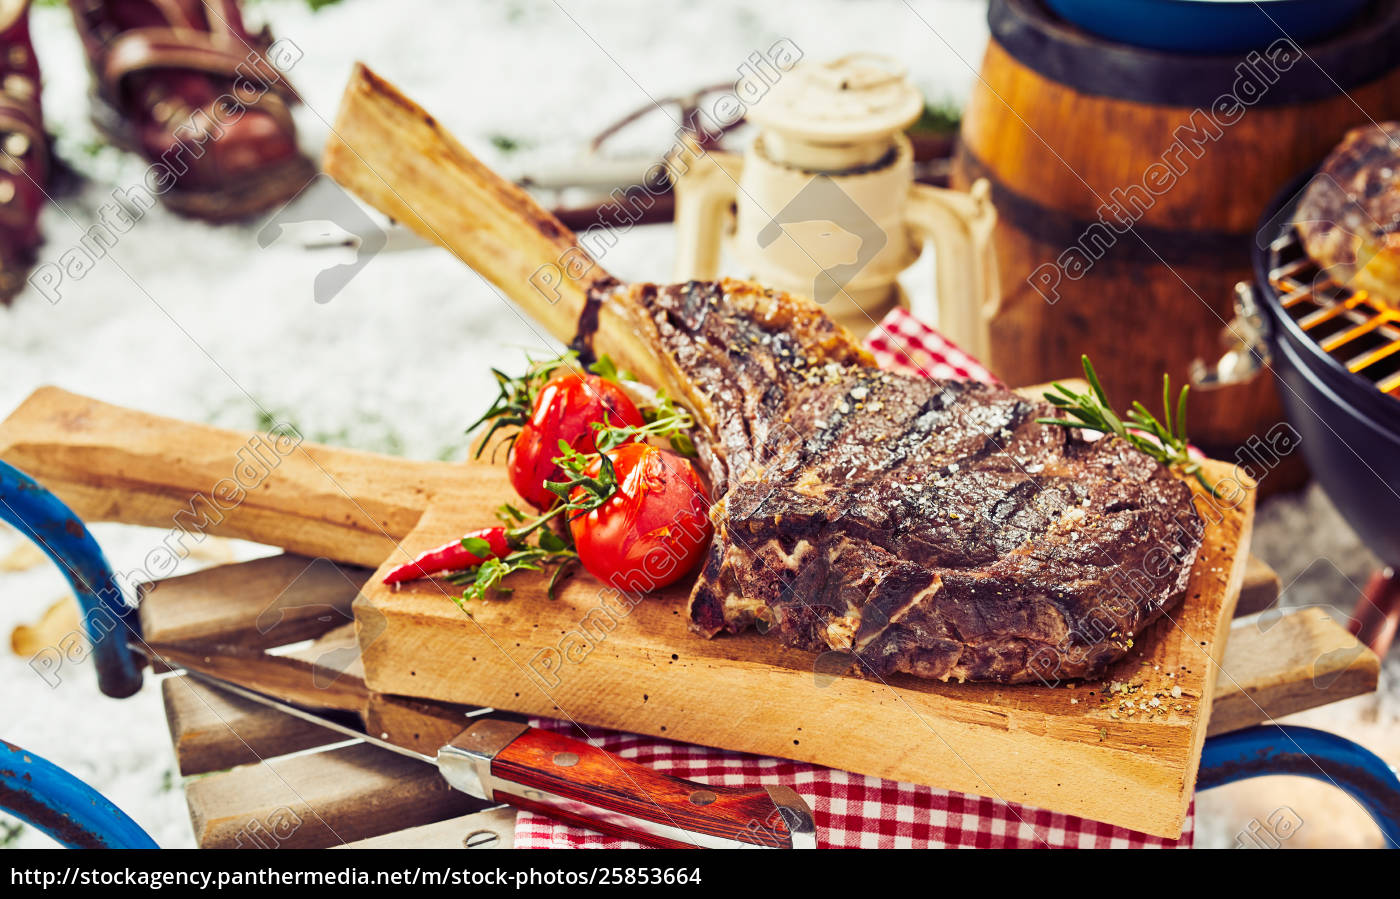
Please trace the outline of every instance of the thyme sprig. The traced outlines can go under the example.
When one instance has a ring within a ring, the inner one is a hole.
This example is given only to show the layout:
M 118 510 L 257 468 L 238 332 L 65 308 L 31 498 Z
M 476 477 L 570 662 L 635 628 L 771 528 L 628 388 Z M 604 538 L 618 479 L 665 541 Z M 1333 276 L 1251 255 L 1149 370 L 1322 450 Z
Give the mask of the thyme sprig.
M 547 566 L 556 566 L 547 587 L 548 598 L 554 599 L 556 586 L 568 575 L 578 558 L 566 529 L 561 534 L 546 526 L 564 510 L 558 508 L 550 510 L 543 515 L 531 518 L 513 505 L 507 503 L 498 508 L 497 517 L 508 526 L 504 535 L 512 551 L 503 557 L 489 557 L 479 565 L 448 576 L 448 581 L 464 588 L 462 595 L 451 598 L 470 617 L 466 602 L 485 598 L 488 592 L 507 597 L 513 589 L 501 586 L 504 579 L 515 572 L 525 570 L 538 571 Z M 476 553 L 482 558 L 490 555 L 488 543 L 486 552 Z M 532 545 L 529 541 L 532 536 L 535 541 Z
M 555 599 L 557 585 L 570 573 L 578 558 L 569 529 L 550 527 L 552 522 L 564 515 L 576 517 L 601 506 L 617 491 L 617 481 L 611 460 L 605 455 L 585 455 L 571 448 L 566 441 L 560 440 L 561 455 L 553 460 L 571 477 L 562 482 L 548 482 L 546 486 L 561 499 L 541 516 L 530 518 L 509 502 L 500 507 L 496 515 L 508 526 L 504 536 L 513 550 L 503 557 L 488 558 L 479 565 L 449 577 L 449 581 L 464 588 L 462 594 L 451 598 L 469 617 L 468 601 L 484 599 L 489 592 L 500 597 L 509 596 L 514 590 L 501 583 L 510 575 L 520 571 L 541 571 L 547 566 L 555 566 L 547 587 L 548 598 Z M 594 458 L 601 459 L 599 473 L 590 476 L 586 469 Z M 577 499 L 573 495 L 580 486 L 584 489 Z
M 668 397 L 664 391 L 658 391 L 655 400 L 640 409 L 646 424 L 638 427 L 593 423 L 596 452 L 584 454 L 560 439 L 558 456 L 552 460 L 564 474 L 564 480 L 547 482 L 545 486 L 559 498 L 551 508 L 533 518 L 508 502 L 497 509 L 497 516 L 506 526 L 505 536 L 512 552 L 450 576 L 448 580 L 464 589 L 453 601 L 470 617 L 467 602 L 484 599 L 488 595 L 509 596 L 513 589 L 502 584 L 513 572 L 553 569 L 547 588 L 550 599 L 579 560 L 566 522 L 603 506 L 618 490 L 616 471 L 607 453 L 626 443 L 665 438 L 677 452 L 694 457 L 696 449 L 687 432 L 696 425 L 692 416 Z M 527 373 L 513 378 L 493 368 L 499 393 L 491 408 L 467 430 L 471 432 L 489 420 L 491 424 L 476 452 L 478 457 L 497 429 L 522 426 L 530 417 L 539 390 L 560 367 L 577 365 L 577 354 L 572 352 L 544 361 L 531 360 Z M 619 369 L 605 354 L 587 369 L 593 374 L 617 383 L 633 378 Z M 516 437 L 512 433 L 502 443 L 509 447 Z M 488 544 L 477 556 L 490 556 Z
M 1124 418 L 1114 412 L 1090 359 L 1086 354 L 1082 359 L 1083 369 L 1091 390 L 1078 393 L 1057 381 L 1043 397 L 1070 419 L 1037 418 L 1040 423 L 1095 431 L 1124 440 L 1137 449 L 1188 476 L 1193 476 L 1214 497 L 1219 497 L 1216 488 L 1208 482 L 1200 463 L 1190 455 L 1186 427 L 1188 386 L 1183 386 L 1177 398 L 1175 422 L 1172 413 L 1170 376 L 1164 373 L 1162 398 L 1165 419 L 1160 421 L 1140 402 L 1135 400 Z
M 613 426 L 600 422 L 594 422 L 595 444 L 600 452 L 606 452 L 628 442 L 644 442 L 654 438 L 665 439 L 675 451 L 688 457 L 696 457 L 696 449 L 688 433 L 695 425 L 695 421 L 688 411 L 674 403 L 665 391 L 661 390 L 656 393 L 655 405 L 648 405 L 641 409 L 645 423 L 642 427 L 622 426 Z
M 565 473 L 565 480 L 546 482 L 545 486 L 562 500 L 548 515 L 564 512 L 574 513 L 568 517 L 576 518 L 602 506 L 616 493 L 618 485 L 614 465 L 606 453 L 613 446 L 599 447 L 599 453 L 585 454 L 573 449 L 565 440 L 559 440 L 561 455 L 552 460 Z M 597 473 L 590 473 L 591 464 L 596 459 L 599 463 Z M 576 499 L 574 495 L 581 487 L 583 491 Z
M 557 585 L 567 576 L 578 557 L 578 553 L 553 532 L 545 532 L 559 544 L 549 547 L 541 539 L 541 545 L 515 550 L 504 557 L 488 559 L 480 565 L 450 577 L 449 581 L 464 588 L 461 596 L 452 596 L 453 600 L 465 614 L 472 615 L 466 604 L 470 601 L 484 599 L 489 591 L 502 597 L 511 595 L 514 589 L 501 584 L 510 575 L 521 570 L 540 571 L 546 566 L 555 566 L 547 586 L 547 595 L 551 600 L 555 598 Z

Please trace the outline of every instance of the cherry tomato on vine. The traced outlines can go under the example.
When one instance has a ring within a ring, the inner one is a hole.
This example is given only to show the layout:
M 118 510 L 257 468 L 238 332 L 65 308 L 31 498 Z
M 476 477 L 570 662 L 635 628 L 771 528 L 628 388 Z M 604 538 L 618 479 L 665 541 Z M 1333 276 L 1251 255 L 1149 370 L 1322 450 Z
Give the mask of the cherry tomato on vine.
M 690 461 L 681 455 L 643 443 L 622 445 L 606 454 L 614 469 L 618 490 L 599 507 L 570 520 L 570 528 L 581 563 L 593 576 L 625 593 L 644 593 L 672 584 L 693 569 L 705 551 L 712 534 L 707 491 Z M 594 460 L 585 472 L 594 478 L 601 474 L 601 458 Z M 576 502 L 584 498 L 586 491 L 578 487 L 572 496 Z
M 546 510 L 559 498 L 544 486 L 546 481 L 563 481 L 563 473 L 552 460 L 560 455 L 559 440 L 564 440 L 577 451 L 587 454 L 596 452 L 593 423 L 601 422 L 613 427 L 642 427 L 645 423 L 642 415 L 628 395 L 617 383 L 596 375 L 565 371 L 551 377 L 536 395 L 530 418 L 522 427 L 513 444 L 508 465 L 509 476 L 516 493 L 537 509 Z

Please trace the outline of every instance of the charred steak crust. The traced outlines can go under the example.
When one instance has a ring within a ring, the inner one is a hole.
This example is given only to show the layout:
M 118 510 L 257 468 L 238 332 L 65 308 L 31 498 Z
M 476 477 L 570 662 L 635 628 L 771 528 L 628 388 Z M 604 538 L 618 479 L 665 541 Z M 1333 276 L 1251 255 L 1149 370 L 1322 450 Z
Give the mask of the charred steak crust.
M 702 427 L 702 458 L 713 486 L 715 539 L 689 602 L 691 627 L 707 637 L 757 626 L 791 646 L 816 652 L 840 651 L 875 675 L 903 672 L 925 678 L 1004 682 L 1054 681 L 1094 676 L 1126 652 L 1135 636 L 1181 599 L 1204 531 L 1189 488 L 1153 459 L 1117 440 L 1086 441 L 1081 434 L 1034 422 L 1054 410 L 1002 388 L 970 382 L 933 380 L 879 371 L 855 341 L 809 302 L 737 282 L 631 287 L 654 341 L 666 351 Z

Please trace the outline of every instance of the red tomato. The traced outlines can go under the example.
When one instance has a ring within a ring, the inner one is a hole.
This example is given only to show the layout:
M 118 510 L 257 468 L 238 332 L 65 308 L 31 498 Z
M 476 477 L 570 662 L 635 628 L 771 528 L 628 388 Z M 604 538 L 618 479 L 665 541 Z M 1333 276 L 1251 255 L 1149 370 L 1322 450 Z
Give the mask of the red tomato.
M 606 454 L 614 466 L 619 489 L 602 506 L 570 521 L 571 530 L 582 565 L 594 576 L 625 593 L 644 593 L 672 584 L 696 566 L 712 535 L 707 492 L 690 461 L 678 454 L 643 443 L 626 444 Z M 595 460 L 588 472 L 596 477 L 602 464 Z M 573 496 L 580 499 L 584 492 L 580 487 Z
M 645 422 L 637 407 L 618 384 L 595 375 L 565 371 L 550 378 L 536 396 L 531 417 L 521 428 L 511 451 L 508 468 L 511 482 L 517 493 L 534 507 L 544 511 L 554 504 L 558 497 L 543 486 L 545 482 L 564 480 L 563 474 L 552 460 L 560 455 L 559 440 L 564 440 L 576 450 L 586 454 L 596 452 L 592 423 L 603 422 L 611 426 L 641 427 Z

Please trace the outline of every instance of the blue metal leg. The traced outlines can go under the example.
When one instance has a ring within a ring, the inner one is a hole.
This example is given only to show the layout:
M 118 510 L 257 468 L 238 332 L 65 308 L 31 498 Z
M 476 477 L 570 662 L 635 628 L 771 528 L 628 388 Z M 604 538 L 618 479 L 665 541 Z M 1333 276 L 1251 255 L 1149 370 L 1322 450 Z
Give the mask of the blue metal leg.
M 1400 779 L 1386 762 L 1361 746 L 1336 735 L 1310 728 L 1287 725 L 1265 725 L 1209 738 L 1205 744 L 1197 785 L 1202 790 L 1232 782 L 1267 775 L 1292 775 L 1308 777 L 1333 784 L 1346 792 L 1365 808 L 1380 828 L 1390 848 L 1400 848 Z
M 60 567 L 77 597 L 96 665 L 99 686 L 104 694 L 121 699 L 139 691 L 143 678 L 138 658 L 128 647 L 128 635 L 135 635 L 138 624 L 132 609 L 125 604 L 105 555 L 79 518 L 61 501 L 32 478 L 0 460 L 0 518 L 11 523 L 35 543 Z
M 117 807 L 87 784 L 47 761 L 7 742 L 0 741 L 0 807 L 44 832 L 68 848 L 153 849 L 160 848 L 145 831 Z
M 140 690 L 142 675 L 138 659 L 127 646 L 128 635 L 136 632 L 137 618 L 124 602 L 109 563 L 85 526 L 67 506 L 26 474 L 0 460 L 0 518 L 18 528 L 59 566 L 70 584 L 79 603 L 97 671 L 99 687 L 107 696 L 127 697 Z M 69 848 L 159 848 L 146 832 L 92 787 L 47 761 L 7 742 L 0 741 L 0 807 L 39 829 Z

